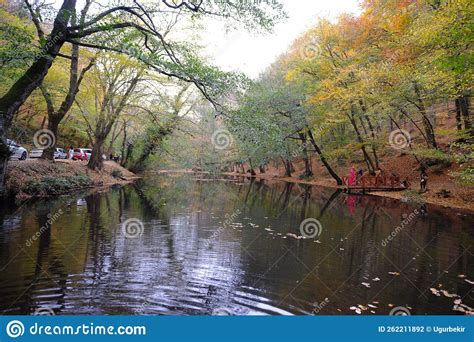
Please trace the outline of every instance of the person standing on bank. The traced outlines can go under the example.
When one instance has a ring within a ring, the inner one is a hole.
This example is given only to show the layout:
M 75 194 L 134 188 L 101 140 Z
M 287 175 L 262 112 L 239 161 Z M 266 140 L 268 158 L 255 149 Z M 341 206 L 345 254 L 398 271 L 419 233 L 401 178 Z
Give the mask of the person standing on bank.
M 427 190 L 427 184 L 428 176 L 425 170 L 426 169 L 422 169 L 421 171 L 420 178 L 420 193 L 422 192 L 426 192 Z

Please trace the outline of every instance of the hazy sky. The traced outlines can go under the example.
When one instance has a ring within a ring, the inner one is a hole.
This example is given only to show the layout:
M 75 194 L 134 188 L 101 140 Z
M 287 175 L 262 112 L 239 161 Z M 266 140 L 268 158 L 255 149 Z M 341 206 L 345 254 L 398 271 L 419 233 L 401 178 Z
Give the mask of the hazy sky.
M 289 17 L 286 21 L 277 25 L 272 34 L 254 36 L 243 30 L 233 31 L 226 34 L 222 24 L 213 22 L 208 29 L 207 39 L 203 41 L 207 45 L 206 52 L 216 64 L 226 70 L 236 70 L 244 72 L 251 77 L 255 77 L 274 61 L 277 56 L 285 51 L 290 44 L 303 32 L 311 26 L 315 24 L 318 17 L 325 17 L 333 20 L 342 12 L 359 13 L 359 0 L 282 0 Z
M 253 35 L 242 29 L 226 33 L 222 23 L 206 19 L 207 33 L 202 35 L 203 39 L 202 44 L 206 46 L 204 53 L 218 66 L 225 70 L 235 70 L 243 72 L 251 77 L 255 77 L 274 61 L 276 57 L 285 51 L 291 43 L 296 38 L 307 29 L 316 23 L 318 17 L 334 19 L 343 12 L 360 13 L 359 0 L 278 0 L 283 3 L 289 18 L 275 27 L 272 33 L 264 35 Z M 77 0 L 78 8 L 83 8 L 84 0 Z M 54 0 L 57 8 L 62 4 L 63 0 Z

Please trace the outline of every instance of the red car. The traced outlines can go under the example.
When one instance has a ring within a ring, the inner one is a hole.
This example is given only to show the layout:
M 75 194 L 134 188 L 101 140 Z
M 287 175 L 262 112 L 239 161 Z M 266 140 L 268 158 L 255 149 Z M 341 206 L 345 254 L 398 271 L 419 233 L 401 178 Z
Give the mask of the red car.
M 82 148 L 78 149 L 74 149 L 72 159 L 75 160 L 79 160 L 88 161 L 91 153 L 91 150 L 89 149 L 85 149 Z

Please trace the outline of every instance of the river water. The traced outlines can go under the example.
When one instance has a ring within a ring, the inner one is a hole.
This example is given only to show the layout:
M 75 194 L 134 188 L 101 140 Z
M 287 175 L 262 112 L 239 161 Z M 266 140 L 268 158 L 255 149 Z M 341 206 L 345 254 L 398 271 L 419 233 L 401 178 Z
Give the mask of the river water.
M 474 215 L 447 209 L 375 197 L 346 195 L 327 188 L 236 178 L 213 180 L 191 175 L 155 176 L 139 183 L 104 191 L 27 203 L 18 208 L 3 204 L 0 210 L 0 314 L 114 315 L 139 315 L 154 314 L 177 315 L 310 315 L 358 314 L 367 315 L 407 312 L 413 315 L 436 314 L 460 314 L 474 305 L 474 232 Z

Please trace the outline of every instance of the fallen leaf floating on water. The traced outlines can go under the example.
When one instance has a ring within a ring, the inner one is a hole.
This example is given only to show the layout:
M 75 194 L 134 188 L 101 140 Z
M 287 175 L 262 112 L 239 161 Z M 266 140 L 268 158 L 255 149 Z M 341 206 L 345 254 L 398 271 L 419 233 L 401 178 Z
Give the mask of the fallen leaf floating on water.
M 361 284 L 368 288 L 370 288 L 370 283 L 362 282 Z
M 398 276 L 401 274 L 397 272 L 388 272 L 388 274 Z
M 376 308 L 378 307 L 372 304 L 368 304 L 369 307 L 372 308 Z
M 269 228 L 265 228 L 266 231 L 272 232 L 273 230 Z
M 304 237 L 300 236 L 299 236 L 295 234 L 291 233 L 289 233 L 285 234 L 289 237 L 295 238 L 296 239 L 300 239 Z
M 441 296 L 441 294 L 446 297 L 449 298 L 455 298 L 453 302 L 454 305 L 452 310 L 461 312 L 467 315 L 474 315 L 474 310 L 470 307 L 465 304 L 462 303 L 461 295 L 449 293 L 448 291 L 444 290 L 439 290 L 432 288 L 430 288 L 431 292 L 435 295 L 437 296 Z
M 456 294 L 452 294 L 448 292 L 445 290 L 440 290 L 441 293 L 446 297 L 451 298 L 455 298 L 460 297 L 460 296 Z
M 389 307 L 393 307 L 395 305 L 390 303 L 388 305 Z
M 313 242 L 320 244 L 321 242 L 319 240 L 317 240 Z
M 474 281 L 473 281 L 466 279 L 465 280 L 465 281 L 472 285 L 474 285 Z
M 361 309 L 357 308 L 359 307 L 351 306 L 350 309 L 351 310 L 355 311 L 357 314 L 361 314 Z
M 461 303 L 462 304 L 456 304 L 453 306 L 453 310 L 461 312 L 467 315 L 474 315 L 474 309 L 466 305 Z
M 376 277 L 377 278 L 372 279 L 372 281 L 380 281 L 380 278 Z
M 466 276 L 467 275 L 461 274 L 457 276 L 460 278 L 465 278 Z

